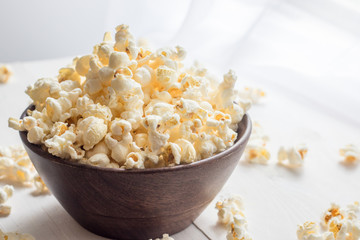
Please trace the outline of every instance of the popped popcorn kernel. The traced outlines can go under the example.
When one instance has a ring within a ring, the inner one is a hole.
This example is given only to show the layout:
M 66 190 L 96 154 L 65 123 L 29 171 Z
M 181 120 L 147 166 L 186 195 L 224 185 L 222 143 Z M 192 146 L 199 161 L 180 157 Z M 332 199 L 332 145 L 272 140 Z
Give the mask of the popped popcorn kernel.
M 162 238 L 157 238 L 154 240 L 175 240 L 167 234 L 163 234 Z M 150 240 L 152 240 L 151 238 Z
M 282 147 L 279 148 L 278 155 L 278 163 L 284 166 L 291 168 L 297 168 L 302 166 L 308 150 L 306 146 L 307 145 L 301 144 L 300 145 L 293 147 L 286 148 Z
M 229 229 L 226 238 L 228 240 L 252 240 L 252 238 L 248 232 L 247 227 L 247 221 L 245 217 L 244 210 L 243 201 L 241 197 L 237 195 L 235 195 L 221 201 L 218 201 L 215 206 L 218 211 L 218 221 Z
M 245 160 L 251 163 L 263 164 L 267 164 L 271 156 L 269 151 L 266 147 L 266 145 L 269 139 L 267 135 L 265 134 L 263 129 L 259 123 L 255 122 L 253 122 L 253 127 L 251 135 L 245 150 Z
M 11 207 L 9 206 L 4 205 L 4 204 L 13 194 L 14 190 L 13 186 L 9 185 L 6 185 L 1 188 L 0 189 L 0 217 L 8 216 L 9 215 L 11 211 Z
M 266 93 L 262 90 L 258 88 L 245 87 L 245 88 L 240 91 L 239 92 L 239 96 L 243 99 L 245 99 L 249 101 L 253 104 L 257 104 L 260 100 L 262 98 L 266 96 Z
M 340 208 L 340 206 L 333 203 L 329 209 L 325 211 L 321 219 L 321 223 L 323 227 L 323 231 L 320 231 L 319 225 L 314 222 L 307 222 L 302 225 L 298 225 L 297 236 L 299 240 L 306 240 L 310 239 L 323 240 L 356 240 L 360 239 L 360 224 L 359 213 L 360 211 L 359 202 L 355 202 L 349 205 L 345 208 Z
M 4 65 L 0 65 L 0 84 L 2 84 L 7 83 L 10 78 L 12 74 L 12 73 L 8 66 Z
M 352 144 L 348 144 L 339 150 L 340 156 L 344 157 L 343 158 L 343 162 L 348 164 L 352 164 L 356 163 L 360 161 L 360 148 Z
M 181 46 L 160 48 L 154 51 L 146 47 L 137 45 L 134 37 L 130 32 L 128 26 L 123 24 L 116 27 L 114 39 L 109 32 L 105 33 L 103 41 L 95 45 L 91 53 L 74 58 L 72 63 L 60 69 L 57 77 L 39 79 L 32 85 L 27 88 L 26 92 L 32 100 L 36 110 L 28 111 L 28 115 L 23 119 L 9 118 L 8 125 L 18 131 L 27 131 L 28 142 L 45 146 L 48 152 L 58 157 L 94 166 L 127 169 L 135 168 L 139 169 L 172 166 L 191 163 L 221 152 L 232 146 L 236 142 L 238 124 L 251 105 L 248 93 L 243 99 L 235 87 L 237 77 L 234 71 L 230 70 L 224 75 L 221 82 L 217 82 L 206 68 L 197 63 L 189 68 L 184 67 L 183 61 L 187 53 Z M 268 152 L 260 151 L 258 159 L 269 158 Z
M 26 234 L 15 232 L 3 232 L 0 228 L 0 239 L 9 240 L 35 240 L 35 239 L 32 235 L 25 233 Z
M 37 174 L 34 177 L 34 181 L 35 191 L 32 193 L 35 195 L 50 194 L 50 192 L 48 188 L 43 181 L 41 177 Z

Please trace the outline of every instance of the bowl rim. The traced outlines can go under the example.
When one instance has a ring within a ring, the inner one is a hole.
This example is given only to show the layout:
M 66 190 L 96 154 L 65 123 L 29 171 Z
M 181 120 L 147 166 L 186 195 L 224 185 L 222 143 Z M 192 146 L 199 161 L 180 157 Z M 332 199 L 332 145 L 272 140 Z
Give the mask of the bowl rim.
M 237 137 L 234 145 L 219 153 L 204 159 L 199 160 L 188 164 L 181 164 L 173 166 L 162 167 L 156 168 L 134 169 L 129 169 L 109 168 L 89 165 L 76 162 L 68 159 L 64 159 L 53 155 L 47 151 L 42 148 L 42 144 L 33 144 L 28 141 L 27 136 L 27 131 L 18 131 L 23 144 L 37 154 L 57 164 L 66 165 L 73 167 L 84 169 L 117 173 L 126 174 L 143 173 L 147 173 L 149 174 L 159 172 L 163 172 L 176 171 L 191 168 L 209 163 L 210 162 L 218 160 L 225 156 L 232 154 L 235 150 L 237 148 L 246 143 L 251 134 L 252 126 L 251 120 L 247 112 L 239 123 L 244 122 L 245 129 L 242 135 Z M 29 109 L 34 108 L 34 104 L 30 104 L 21 115 L 19 119 L 22 119 L 26 116 Z

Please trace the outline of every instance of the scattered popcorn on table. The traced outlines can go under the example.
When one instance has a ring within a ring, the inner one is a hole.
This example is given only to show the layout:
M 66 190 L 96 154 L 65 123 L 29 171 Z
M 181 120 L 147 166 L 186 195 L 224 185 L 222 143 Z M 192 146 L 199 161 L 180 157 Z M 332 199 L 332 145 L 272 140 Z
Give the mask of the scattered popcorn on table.
M 253 122 L 253 126 L 251 135 L 245 150 L 245 160 L 251 163 L 265 164 L 269 161 L 270 157 L 270 153 L 266 147 L 267 141 L 269 140 L 268 136 L 264 133 L 263 129 L 259 123 L 255 122 Z
M 284 147 L 280 147 L 279 151 L 278 152 L 278 163 L 284 166 L 291 168 L 295 168 L 300 167 L 303 165 L 304 159 L 306 155 L 308 150 L 306 146 L 307 145 L 302 144 L 295 147 L 291 147 L 286 149 Z
M 217 83 L 207 70 L 197 64 L 185 70 L 182 61 L 187 54 L 182 47 L 164 48 L 152 51 L 145 47 L 137 46 L 134 38 L 126 25 L 121 25 L 116 28 L 115 41 L 109 32 L 105 34 L 103 42 L 95 46 L 92 54 L 75 58 L 72 64 L 60 69 L 57 78 L 41 78 L 27 88 L 26 92 L 33 101 L 35 110 L 28 110 L 28 116 L 21 120 L 14 118 L 9 118 L 9 127 L 21 131 L 28 131 L 28 141 L 34 144 L 40 144 L 46 147 L 48 152 L 58 157 L 96 166 L 127 169 L 140 168 L 152 168 L 191 163 L 206 158 L 223 151 L 233 145 L 237 137 L 237 127 L 256 96 L 263 93 L 253 90 L 246 94 L 246 99 L 242 99 L 240 94 L 234 87 L 237 77 L 232 70 L 225 74 L 221 83 Z
M 35 171 L 35 170 L 25 150 L 22 146 L 14 146 L 6 147 L 0 146 L 0 180 L 5 179 L 13 182 L 22 184 L 27 185 L 31 185 Z
M 343 162 L 349 164 L 353 164 L 360 161 L 360 148 L 352 144 L 350 144 L 340 149 L 340 155 L 345 158 L 344 159 Z
M 218 218 L 219 222 L 228 227 L 227 240 L 252 240 L 252 238 L 249 234 L 247 228 L 247 221 L 245 217 L 244 210 L 243 202 L 240 196 L 236 195 L 228 198 L 222 201 L 218 201 L 216 204 L 216 208 L 218 211 Z
M 266 95 L 265 92 L 258 88 L 245 87 L 243 90 L 239 91 L 239 96 L 243 99 L 245 99 L 249 101 L 253 104 L 257 104 L 261 98 L 265 96 Z
M 32 186 L 33 184 L 36 189 L 34 195 L 46 194 L 50 193 L 48 189 L 38 174 L 37 174 L 35 169 L 23 146 L 10 146 L 8 147 L 0 146 L 0 180 L 5 180 L 20 184 L 27 186 Z
M 9 206 L 3 205 L 13 194 L 14 190 L 13 186 L 9 185 L 5 185 L 4 187 L 0 188 L 0 217 L 8 216 L 9 215 L 11 211 L 11 207 Z
M 3 83 L 7 83 L 9 79 L 12 74 L 12 73 L 9 68 L 5 65 L 0 65 L 0 84 Z
M 157 238 L 154 240 L 175 240 L 167 234 L 163 234 L 162 238 Z M 151 238 L 150 240 L 152 240 Z
M 360 239 L 360 221 L 359 217 L 360 207 L 358 202 L 354 202 L 356 203 L 351 204 L 345 208 L 340 208 L 337 204 L 332 204 L 330 208 L 324 213 L 321 219 L 321 223 L 323 227 L 324 232 L 321 232 L 319 227 L 316 223 L 312 222 L 307 222 L 302 225 L 298 225 L 297 236 L 299 240 L 356 240 Z
M 31 235 L 26 233 L 24 234 L 16 232 L 6 232 L 8 233 L 3 232 L 0 228 L 0 239 L 9 240 L 35 240 L 35 238 Z

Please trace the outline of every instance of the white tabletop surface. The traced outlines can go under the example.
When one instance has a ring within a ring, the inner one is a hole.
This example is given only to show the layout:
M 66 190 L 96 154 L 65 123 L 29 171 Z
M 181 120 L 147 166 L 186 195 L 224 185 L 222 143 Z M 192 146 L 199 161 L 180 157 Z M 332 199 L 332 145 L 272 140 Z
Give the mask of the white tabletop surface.
M 268 165 L 252 165 L 241 161 L 215 201 L 229 194 L 240 194 L 244 199 L 250 234 L 256 239 L 281 240 L 296 239 L 296 226 L 309 220 L 318 221 L 323 211 L 333 202 L 345 205 L 360 200 L 360 165 L 349 167 L 340 164 L 339 148 L 350 143 L 360 146 L 360 31 L 358 27 L 360 5 L 353 1 L 304 0 L 300 1 L 226 1 L 227 5 L 222 5 L 220 1 L 212 1 L 212 5 L 205 8 L 207 15 L 196 14 L 203 1 L 191 1 L 186 17 L 168 37 L 170 43 L 182 43 L 189 51 L 189 59 L 198 58 L 216 73 L 223 73 L 231 67 L 238 73 L 239 86 L 260 86 L 268 95 L 258 104 L 253 106 L 249 113 L 252 119 L 260 123 L 270 138 L 268 147 L 272 155 Z M 7 203 L 12 206 L 11 216 L 0 219 L 0 228 L 6 231 L 29 232 L 38 239 L 103 239 L 83 229 L 70 217 L 52 195 L 33 197 L 31 188 L 16 187 L 14 196 Z M 8 83 L 0 86 L 0 145 L 21 144 L 17 132 L 6 127 L 8 116 L 18 116 L 31 101 L 24 92 L 26 87 L 40 77 L 56 75 L 58 69 L 70 62 L 71 58 L 49 60 L 8 63 L 15 73 Z M 211 203 L 192 226 L 173 236 L 176 240 L 225 239 L 226 230 L 217 223 L 215 203 Z M 276 154 L 281 145 L 289 146 L 305 142 L 309 149 L 303 168 L 291 170 L 277 165 Z M 212 17 L 218 14 L 223 15 L 222 22 L 215 21 Z M 226 18 L 226 13 L 236 18 L 237 25 L 232 25 L 233 18 Z M 217 35 L 208 29 L 218 29 Z M 0 186 L 6 184 L 0 181 Z

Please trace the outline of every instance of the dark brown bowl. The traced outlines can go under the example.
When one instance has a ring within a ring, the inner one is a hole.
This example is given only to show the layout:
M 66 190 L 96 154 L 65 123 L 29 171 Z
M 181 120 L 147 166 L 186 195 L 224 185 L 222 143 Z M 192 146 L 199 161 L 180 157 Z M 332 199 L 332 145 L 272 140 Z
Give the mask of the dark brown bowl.
M 35 145 L 28 142 L 27 137 L 27 132 L 20 132 L 20 136 L 27 152 L 36 169 L 53 194 L 69 214 L 83 227 L 94 233 L 108 238 L 125 239 L 146 239 L 158 237 L 164 233 L 173 234 L 184 229 L 192 223 L 216 196 L 235 168 L 245 148 L 251 132 L 251 120 L 246 114 L 239 124 L 238 133 L 238 138 L 232 147 L 216 155 L 191 164 L 153 169 L 131 170 L 112 169 L 96 167 L 77 163 L 56 157 L 43 150 L 40 145 Z M 26 116 L 26 110 L 21 117 Z

